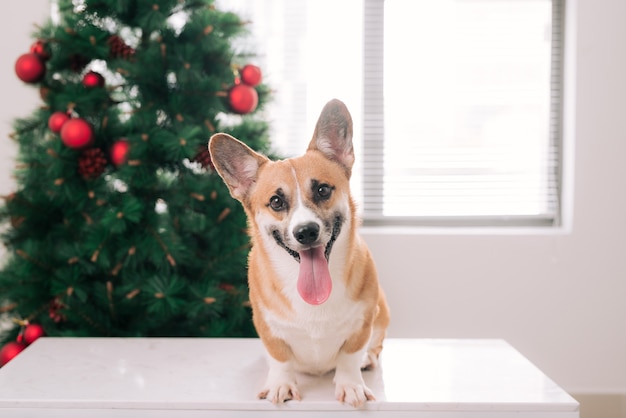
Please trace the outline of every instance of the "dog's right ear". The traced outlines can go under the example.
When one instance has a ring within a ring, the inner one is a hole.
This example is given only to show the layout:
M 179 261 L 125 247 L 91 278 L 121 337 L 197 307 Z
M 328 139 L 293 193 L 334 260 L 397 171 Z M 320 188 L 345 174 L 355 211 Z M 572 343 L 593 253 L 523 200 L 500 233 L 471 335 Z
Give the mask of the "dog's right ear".
M 227 134 L 223 133 L 219 133 L 214 135 L 210 138 L 208 146 L 210 155 L 212 162 L 215 167 L 217 172 L 222 178 L 228 187 L 232 197 L 243 202 L 247 197 L 251 187 L 256 181 L 259 167 L 270 159 L 256 152 L 242 142 Z

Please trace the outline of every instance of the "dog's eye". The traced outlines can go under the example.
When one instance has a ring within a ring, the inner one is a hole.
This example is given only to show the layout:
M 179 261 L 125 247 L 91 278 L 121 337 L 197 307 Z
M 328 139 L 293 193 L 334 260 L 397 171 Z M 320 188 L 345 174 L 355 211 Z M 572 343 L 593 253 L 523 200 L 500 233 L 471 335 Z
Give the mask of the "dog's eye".
M 269 206 L 273 209 L 273 210 L 278 211 L 282 210 L 285 206 L 284 201 L 280 196 L 276 195 L 275 195 L 270 198 Z
M 321 200 L 325 200 L 329 198 L 331 196 L 332 192 L 332 187 L 326 184 L 323 184 L 318 186 L 317 191 L 317 195 Z

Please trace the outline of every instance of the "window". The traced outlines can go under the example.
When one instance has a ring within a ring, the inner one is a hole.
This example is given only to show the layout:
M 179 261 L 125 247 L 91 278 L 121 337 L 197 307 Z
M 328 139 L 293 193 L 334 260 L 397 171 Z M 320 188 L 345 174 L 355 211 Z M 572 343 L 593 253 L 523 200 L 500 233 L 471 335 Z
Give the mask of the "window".
M 558 222 L 559 204 L 560 78 L 561 32 L 559 3 L 546 0 L 389 0 L 385 1 L 365 0 L 365 104 L 370 106 L 364 115 L 364 123 L 373 129 L 365 129 L 366 150 L 373 150 L 366 168 L 377 165 L 379 170 L 365 171 L 365 217 L 375 221 L 427 221 L 551 224 Z M 375 35 L 384 27 L 384 41 Z
M 266 80 L 276 92 L 275 99 L 267 114 L 273 125 L 275 144 L 284 155 L 297 155 L 305 149 L 322 105 L 333 96 L 345 101 L 354 117 L 357 158 L 353 184 L 366 224 L 473 225 L 558 225 L 560 208 L 562 0 L 277 0 L 262 2 L 241 1 L 236 12 L 251 18 L 256 52 L 266 72 Z

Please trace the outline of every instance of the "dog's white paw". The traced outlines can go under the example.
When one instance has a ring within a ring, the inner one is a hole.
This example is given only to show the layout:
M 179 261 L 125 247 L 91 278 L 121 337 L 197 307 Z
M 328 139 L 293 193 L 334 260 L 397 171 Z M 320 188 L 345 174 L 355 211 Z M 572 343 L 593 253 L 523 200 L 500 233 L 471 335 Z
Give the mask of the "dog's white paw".
M 266 399 L 270 401 L 275 404 L 283 403 L 289 400 L 301 400 L 301 398 L 295 382 L 284 382 L 286 383 L 275 384 L 270 387 L 263 389 L 258 395 L 258 399 Z
M 363 384 L 345 383 L 346 384 L 338 383 L 336 385 L 335 396 L 340 402 L 348 404 L 356 408 L 363 406 L 367 400 L 373 401 L 376 400 L 369 388 Z
M 283 403 L 289 400 L 301 400 L 296 381 L 296 377 L 294 373 L 290 362 L 280 362 L 269 356 L 268 358 L 269 372 L 262 391 L 258 395 L 258 399 L 266 399 L 275 404 Z

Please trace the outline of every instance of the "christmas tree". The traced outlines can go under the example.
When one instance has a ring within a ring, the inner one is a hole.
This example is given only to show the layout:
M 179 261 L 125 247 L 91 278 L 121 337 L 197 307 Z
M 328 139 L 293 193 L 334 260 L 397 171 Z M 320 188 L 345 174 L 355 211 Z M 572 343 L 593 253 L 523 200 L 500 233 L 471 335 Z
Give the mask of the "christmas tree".
M 29 52 L 16 59 L 15 72 L 21 80 L 40 90 L 43 105 L 29 117 L 15 121 L 13 138 L 18 144 L 20 157 L 15 171 L 17 190 L 6 198 L 0 214 L 4 223 L 3 242 L 8 252 L 0 271 L 0 318 L 14 325 L 2 334 L 4 360 L 41 335 L 64 336 L 254 336 L 247 300 L 246 263 L 249 246 L 243 209 L 232 198 L 211 165 L 206 143 L 214 132 L 228 132 L 259 151 L 268 153 L 267 126 L 258 112 L 268 97 L 259 68 L 246 62 L 251 58 L 239 48 L 248 24 L 232 13 L 218 10 L 211 0 L 58 0 L 58 18 L 38 28 Z

